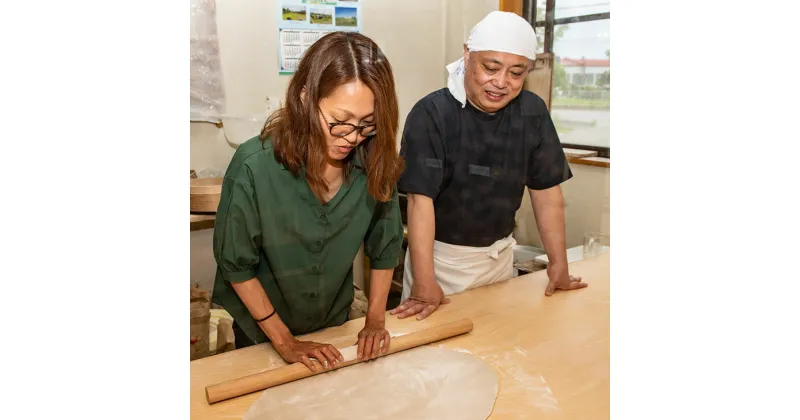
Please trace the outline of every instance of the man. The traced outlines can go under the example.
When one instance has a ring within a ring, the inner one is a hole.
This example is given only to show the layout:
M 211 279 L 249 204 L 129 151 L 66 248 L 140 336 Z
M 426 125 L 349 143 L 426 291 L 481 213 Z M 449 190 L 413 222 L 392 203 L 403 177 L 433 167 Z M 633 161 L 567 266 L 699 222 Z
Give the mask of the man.
M 559 184 L 573 177 L 544 100 L 531 92 L 521 90 L 527 75 L 533 68 L 537 45 L 534 30 L 527 21 L 513 13 L 492 12 L 474 27 L 464 47 L 464 57 L 447 66 L 449 74 L 448 87 L 429 94 L 414 106 L 406 119 L 401 148 L 407 167 L 399 182 L 399 189 L 408 195 L 408 250 L 405 263 L 402 304 L 391 312 L 402 318 L 416 315 L 422 320 L 448 301 L 446 295 L 512 278 L 515 213 L 520 207 L 525 187 L 529 190 L 538 229 L 550 262 L 546 271 L 550 281 L 544 293 L 549 297 L 556 290 L 574 290 L 588 286 L 580 278 L 569 275 L 567 263 L 563 198 Z

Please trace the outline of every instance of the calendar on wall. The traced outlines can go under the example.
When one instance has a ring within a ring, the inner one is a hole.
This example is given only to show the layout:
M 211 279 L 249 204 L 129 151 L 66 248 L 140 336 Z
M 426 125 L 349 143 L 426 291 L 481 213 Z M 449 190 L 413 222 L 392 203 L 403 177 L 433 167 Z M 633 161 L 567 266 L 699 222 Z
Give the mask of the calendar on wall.
M 279 2 L 278 29 L 278 50 L 279 74 L 291 74 L 295 72 L 303 53 L 315 42 L 321 37 L 332 31 L 361 31 L 361 9 L 359 0 L 284 0 Z

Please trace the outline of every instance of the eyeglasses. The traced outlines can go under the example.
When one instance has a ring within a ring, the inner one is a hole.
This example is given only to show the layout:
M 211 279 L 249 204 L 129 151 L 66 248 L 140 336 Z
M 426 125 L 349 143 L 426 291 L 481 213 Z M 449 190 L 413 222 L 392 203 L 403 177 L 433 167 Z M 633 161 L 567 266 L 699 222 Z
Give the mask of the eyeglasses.
M 376 128 L 374 124 L 371 124 L 360 126 L 342 122 L 330 123 L 322 112 L 321 113 L 323 118 L 328 125 L 330 134 L 337 137 L 345 137 L 357 130 L 362 137 L 370 137 L 376 135 Z

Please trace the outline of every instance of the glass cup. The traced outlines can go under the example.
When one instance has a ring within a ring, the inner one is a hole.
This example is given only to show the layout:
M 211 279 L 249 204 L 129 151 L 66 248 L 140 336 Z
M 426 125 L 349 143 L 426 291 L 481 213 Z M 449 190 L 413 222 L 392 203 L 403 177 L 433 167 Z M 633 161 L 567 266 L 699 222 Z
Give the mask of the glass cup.
M 583 258 L 589 258 L 597 256 L 607 251 L 610 246 L 610 235 L 598 232 L 588 232 L 584 235 L 583 254 Z

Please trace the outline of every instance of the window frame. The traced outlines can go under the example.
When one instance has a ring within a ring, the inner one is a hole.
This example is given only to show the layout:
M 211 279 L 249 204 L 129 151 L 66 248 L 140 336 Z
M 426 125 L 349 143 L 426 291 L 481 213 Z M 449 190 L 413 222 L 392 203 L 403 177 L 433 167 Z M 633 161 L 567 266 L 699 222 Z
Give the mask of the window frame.
M 556 0 L 545 0 L 545 19 L 541 21 L 536 21 L 536 12 L 537 0 L 522 0 L 522 17 L 528 21 L 534 29 L 544 28 L 545 32 L 544 41 L 544 53 L 552 53 L 553 49 L 554 35 L 555 27 L 559 25 L 605 20 L 610 20 L 610 12 L 588 14 L 556 19 L 554 18 L 555 12 Z M 563 147 L 568 148 L 594 151 L 598 152 L 598 157 L 610 158 L 610 147 L 589 146 L 580 144 L 562 143 Z M 552 86 L 551 88 L 551 98 L 552 96 Z

